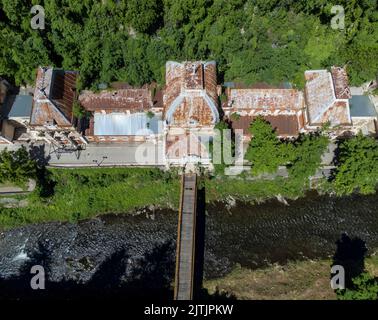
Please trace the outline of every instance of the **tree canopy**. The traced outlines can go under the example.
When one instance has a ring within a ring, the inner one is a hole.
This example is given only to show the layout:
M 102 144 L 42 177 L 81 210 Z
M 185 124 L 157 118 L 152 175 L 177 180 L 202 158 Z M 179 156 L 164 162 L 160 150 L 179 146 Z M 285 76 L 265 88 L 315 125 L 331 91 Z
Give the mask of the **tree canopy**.
M 252 173 L 256 175 L 263 173 L 275 173 L 277 170 L 279 165 L 285 164 L 285 153 L 284 151 L 285 145 L 278 139 L 277 134 L 273 129 L 270 123 L 265 120 L 261 117 L 257 117 L 250 125 L 250 132 L 252 137 L 244 158 L 251 162 L 252 166 Z
M 350 194 L 357 190 L 364 194 L 374 193 L 378 184 L 378 143 L 374 138 L 363 136 L 361 133 L 356 136 L 341 143 L 339 147 L 338 165 L 335 177 L 334 183 L 336 191 L 340 194 Z
M 30 159 L 29 155 L 25 147 L 21 147 L 15 151 L 9 151 L 6 149 L 0 152 L 0 182 L 13 182 L 17 184 L 21 184 L 27 181 L 28 178 L 35 178 L 37 166 L 34 160 Z
M 108 0 L 104 1 L 86 0 L 79 1 L 67 0 L 42 0 L 38 2 L 45 10 L 45 30 L 33 30 L 30 25 L 32 4 L 19 0 L 0 0 L 0 75 L 18 84 L 33 82 L 36 66 L 41 65 L 51 65 L 80 71 L 83 87 L 90 87 L 99 83 L 117 80 L 137 84 L 154 81 L 163 83 L 165 60 L 213 59 L 217 61 L 220 80 L 230 81 L 239 80 L 247 83 L 264 81 L 275 84 L 284 81 L 291 81 L 299 86 L 303 86 L 303 70 L 328 67 L 333 64 L 347 64 L 352 84 L 358 84 L 376 77 L 378 68 L 378 27 L 377 2 L 373 0 L 341 0 L 337 2 L 345 9 L 345 30 L 335 30 L 331 28 L 331 19 L 336 15 L 331 12 L 332 4 L 324 0 L 196 0 Z
M 343 290 L 337 290 L 336 292 L 339 300 L 378 300 L 378 279 L 367 272 L 363 272 L 358 276 L 352 279 L 352 284 L 351 288 L 347 288 Z
M 314 134 L 303 134 L 295 141 L 294 146 L 294 151 L 290 160 L 290 164 L 288 167 L 289 173 L 292 178 L 302 181 L 315 174 L 317 169 L 321 166 L 321 157 L 325 151 L 329 142 L 329 138 L 319 133 Z
M 327 148 L 329 141 L 328 137 L 324 135 L 320 132 L 308 134 L 302 134 L 295 140 L 280 140 L 277 136 L 270 123 L 265 120 L 261 117 L 258 117 L 251 123 L 250 130 L 252 137 L 244 158 L 251 162 L 252 168 L 252 174 L 256 175 L 264 173 L 276 173 L 279 166 L 284 166 L 288 169 L 289 177 L 287 181 L 287 187 L 298 192 L 302 192 L 308 182 L 308 178 L 314 175 L 321 164 L 321 157 Z

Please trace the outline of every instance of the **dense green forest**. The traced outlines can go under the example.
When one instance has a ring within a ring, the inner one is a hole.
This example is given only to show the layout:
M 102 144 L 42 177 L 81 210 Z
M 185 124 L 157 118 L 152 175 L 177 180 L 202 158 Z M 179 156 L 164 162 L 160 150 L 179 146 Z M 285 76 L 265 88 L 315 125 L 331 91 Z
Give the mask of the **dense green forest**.
M 265 81 L 273 84 L 287 80 L 303 86 L 303 70 L 323 68 L 335 64 L 348 65 L 351 81 L 355 85 L 376 77 L 378 68 L 378 13 L 376 0 L 338 0 L 336 4 L 326 0 L 124 0 L 32 0 L 0 0 L 0 75 L 18 84 L 33 82 L 37 65 L 51 65 L 80 71 L 82 86 L 88 87 L 104 82 L 120 80 L 137 85 L 155 80 L 162 84 L 164 80 L 164 67 L 166 60 L 214 59 L 218 62 L 219 81 L 239 80 L 248 83 Z M 33 15 L 30 11 L 33 4 L 43 5 L 46 14 L 44 30 L 33 30 L 29 24 Z M 345 30 L 335 30 L 331 28 L 331 19 L 336 15 L 330 11 L 333 5 L 342 5 L 345 10 Z

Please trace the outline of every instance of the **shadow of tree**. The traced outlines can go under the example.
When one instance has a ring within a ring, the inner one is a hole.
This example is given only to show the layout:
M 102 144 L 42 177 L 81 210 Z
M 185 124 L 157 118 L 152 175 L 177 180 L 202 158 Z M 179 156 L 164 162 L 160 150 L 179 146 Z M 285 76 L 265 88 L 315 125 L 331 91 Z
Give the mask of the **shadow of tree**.
M 43 266 L 45 271 L 45 275 L 48 276 L 50 268 L 50 259 L 51 253 L 43 243 L 39 241 L 38 246 L 38 250 L 27 260 L 24 263 L 20 268 L 18 275 L 10 278 L 5 279 L 0 277 L 0 300 L 5 299 L 16 299 L 20 297 L 27 299 L 31 296 L 34 298 L 42 298 L 45 294 L 44 290 L 33 290 L 31 287 L 31 280 L 35 274 L 31 274 L 31 268 L 36 265 Z
M 23 300 L 54 300 L 58 299 L 69 300 L 81 300 L 85 299 L 96 300 L 124 300 L 136 299 L 165 301 L 173 299 L 173 294 L 176 247 L 175 241 L 171 240 L 165 242 L 157 243 L 150 252 L 145 253 L 138 259 L 132 259 L 125 248 L 121 248 L 110 255 L 97 267 L 90 280 L 84 283 L 69 279 L 63 279 L 59 282 L 51 281 L 48 276 L 51 270 L 51 251 L 46 243 L 42 241 L 38 243 L 38 248 L 20 268 L 17 276 L 6 278 L 0 278 L 0 299 Z M 226 292 L 217 291 L 211 295 L 206 289 L 202 289 L 205 231 L 205 210 L 206 206 L 205 189 L 201 188 L 198 193 L 196 250 L 195 273 L 195 300 L 234 300 L 235 297 Z M 45 167 L 44 146 L 36 146 L 30 151 L 32 156 L 41 161 L 38 165 L 40 169 L 41 188 L 50 188 L 51 181 Z M 44 266 L 46 277 L 44 290 L 32 290 L 30 282 L 34 275 L 30 273 L 31 268 L 36 265 Z
M 54 189 L 56 182 L 51 178 L 51 174 L 46 167 L 50 160 L 51 156 L 46 156 L 45 151 L 45 145 L 31 145 L 29 150 L 29 154 L 32 159 L 36 161 L 37 167 L 37 178 L 39 189 L 40 196 L 44 198 L 52 196 L 54 193 Z
M 138 299 L 158 301 L 168 301 L 173 299 L 173 283 L 175 263 L 175 241 L 168 241 L 163 243 L 159 243 L 149 252 L 139 259 L 131 260 L 126 249 L 122 248 L 114 252 L 100 264 L 89 281 L 83 283 L 70 279 L 63 279 L 57 282 L 49 280 L 49 276 L 51 268 L 51 252 L 46 243 L 38 242 L 38 248 L 20 268 L 18 275 L 8 278 L 0 278 L 0 300 L 69 300 L 73 301 L 84 300 L 105 300 L 109 301 L 120 300 L 133 300 Z M 46 277 L 44 290 L 33 290 L 30 284 L 32 279 L 35 275 L 30 272 L 34 265 L 40 265 L 44 267 Z M 233 299 L 228 293 L 218 291 L 210 295 L 207 290 L 201 289 L 197 296 L 197 300 L 219 300 L 223 301 Z
M 173 296 L 172 284 L 175 262 L 175 244 L 172 240 L 157 245 L 142 258 L 132 261 L 126 250 L 122 248 L 110 255 L 97 269 L 89 281 L 85 283 L 64 279 L 58 282 L 51 281 L 48 277 L 51 264 L 50 258 L 51 254 L 47 246 L 40 242 L 38 251 L 31 255 L 27 261 L 20 267 L 19 275 L 9 278 L 0 278 L 0 300 L 53 300 L 57 299 L 70 300 L 123 300 L 138 299 L 171 300 Z M 34 275 L 29 272 L 34 265 L 42 265 L 45 269 L 46 279 L 45 284 L 46 290 L 33 290 L 29 284 Z
M 206 215 L 206 196 L 205 187 L 203 186 L 198 188 L 197 195 L 197 201 L 196 224 L 196 228 L 195 251 L 194 274 L 194 299 L 200 298 L 200 293 L 203 283 L 203 275 L 204 259 L 205 237 Z
M 337 246 L 336 251 L 333 257 L 333 265 L 340 265 L 344 267 L 345 273 L 345 286 L 348 288 L 352 286 L 352 279 L 358 276 L 363 273 L 365 268 L 364 261 L 367 250 L 366 243 L 358 237 L 350 238 L 347 234 L 343 233 L 340 239 L 335 242 Z
M 133 268 L 130 274 L 132 281 L 127 284 L 129 288 L 140 297 L 147 298 L 157 298 L 160 300 L 168 300 L 173 298 L 173 290 L 172 285 L 174 276 L 175 262 L 175 243 L 172 241 L 168 241 L 158 245 L 149 253 L 137 262 L 137 267 Z
M 337 174 L 338 168 L 340 164 L 340 151 L 341 151 L 340 147 L 343 142 L 348 138 L 346 137 L 340 137 L 335 141 L 336 147 L 334 151 L 334 155 L 333 158 L 331 162 L 335 167 L 336 168 L 331 169 L 331 173 L 327 180 L 331 182 L 332 181 L 335 179 Z

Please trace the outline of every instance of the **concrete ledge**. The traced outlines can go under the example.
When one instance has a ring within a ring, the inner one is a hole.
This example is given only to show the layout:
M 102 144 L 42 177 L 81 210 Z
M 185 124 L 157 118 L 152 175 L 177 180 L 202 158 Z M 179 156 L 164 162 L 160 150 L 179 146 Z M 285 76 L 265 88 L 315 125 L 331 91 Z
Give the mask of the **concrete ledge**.
M 11 185 L 3 187 L 0 186 L 0 194 L 21 194 L 28 193 L 34 191 L 34 190 L 36 186 L 36 181 L 32 179 L 29 179 L 27 184 L 27 188 L 26 189 L 22 189 L 21 187 L 14 185 L 11 184 Z

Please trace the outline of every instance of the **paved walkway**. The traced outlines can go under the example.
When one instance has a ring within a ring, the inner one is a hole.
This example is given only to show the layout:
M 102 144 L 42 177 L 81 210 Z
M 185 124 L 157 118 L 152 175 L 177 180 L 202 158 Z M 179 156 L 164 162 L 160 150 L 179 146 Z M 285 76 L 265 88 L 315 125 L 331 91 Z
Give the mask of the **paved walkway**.
M 160 143 L 156 144 L 155 143 L 134 143 L 100 144 L 88 144 L 85 150 L 77 151 L 60 151 L 52 145 L 40 143 L 26 146 L 34 156 L 42 161 L 45 159 L 48 165 L 53 166 L 79 167 L 96 166 L 163 166 L 163 145 Z M 15 150 L 22 145 L 7 145 L 8 150 Z M 6 148 L 1 145 L 0 151 Z
M 53 166 L 78 167 L 115 166 L 164 166 L 164 148 L 162 142 L 155 143 L 149 142 L 142 143 L 130 142 L 128 143 L 112 143 L 88 144 L 85 150 L 80 151 L 60 152 L 57 148 L 52 145 L 41 143 L 37 143 L 33 145 L 26 145 L 39 160 L 46 159 L 48 165 Z M 322 166 L 332 166 L 332 160 L 334 156 L 334 151 L 336 147 L 335 143 L 331 142 L 322 158 Z M 21 144 L 16 144 L 12 145 L 0 145 L 0 151 L 6 148 L 9 150 L 15 150 L 21 146 Z M 280 169 L 277 175 L 287 177 L 287 173 L 286 168 Z M 229 169 L 237 171 L 235 173 L 231 172 L 227 174 L 233 175 L 240 172 L 240 168 Z M 270 179 L 275 177 L 266 177 Z
M 27 184 L 27 188 L 24 189 L 16 185 L 12 184 L 0 184 L 0 195 L 9 194 L 22 194 L 26 193 L 31 192 L 35 189 L 36 185 L 36 181 L 30 178 Z

